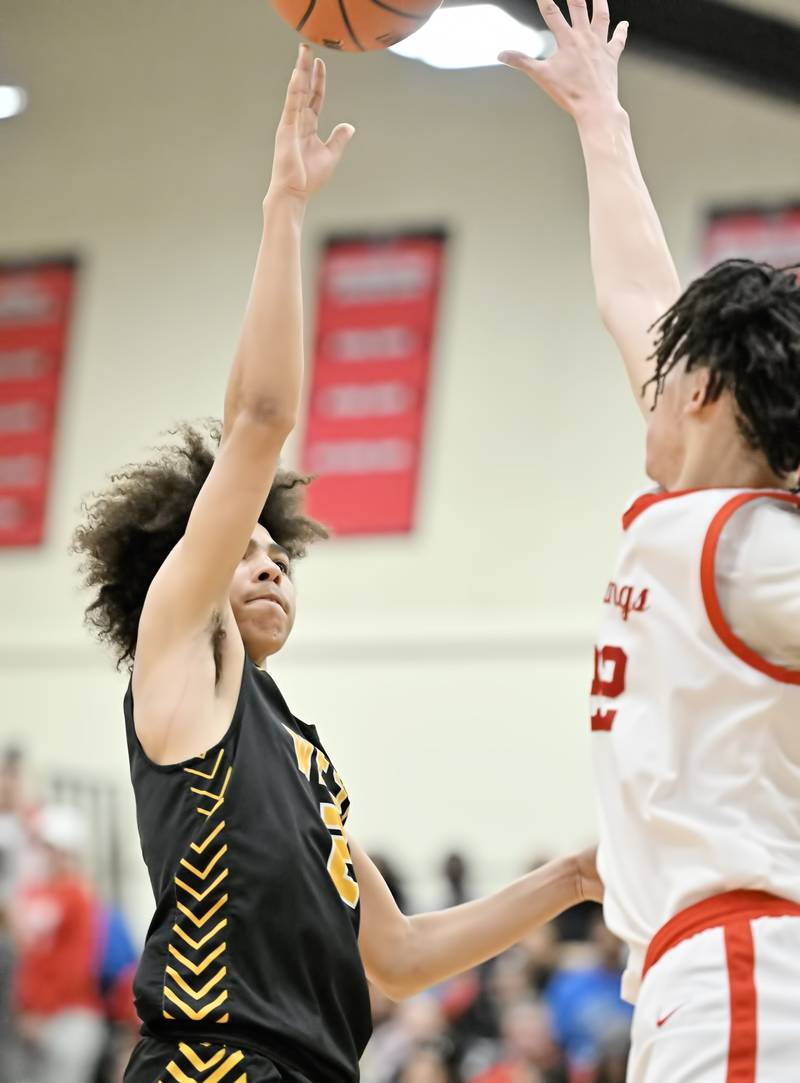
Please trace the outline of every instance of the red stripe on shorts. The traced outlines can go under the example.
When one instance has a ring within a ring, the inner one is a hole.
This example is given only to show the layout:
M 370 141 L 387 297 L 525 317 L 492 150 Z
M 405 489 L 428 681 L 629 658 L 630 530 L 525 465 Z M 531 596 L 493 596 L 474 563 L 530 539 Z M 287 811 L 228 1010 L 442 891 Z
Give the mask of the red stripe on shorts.
M 723 928 L 730 990 L 730 1026 L 727 1083 L 755 1083 L 757 1051 L 757 1003 L 754 965 L 754 946 L 751 922 L 766 917 L 800 916 L 800 904 L 759 891 L 739 890 L 708 898 L 676 914 L 655 936 L 649 945 L 643 970 L 643 977 L 668 951 L 692 937 L 713 928 Z
M 670 950 L 685 940 L 709 929 L 755 920 L 764 917 L 800 916 L 800 903 L 783 899 L 764 892 L 751 890 L 738 890 L 711 897 L 693 905 L 675 915 L 654 936 L 647 950 L 642 977 Z
M 757 1032 L 757 1002 L 754 971 L 754 943 L 750 921 L 738 921 L 725 926 L 724 931 L 730 993 L 730 1029 L 728 1063 L 726 1083 L 756 1083 Z

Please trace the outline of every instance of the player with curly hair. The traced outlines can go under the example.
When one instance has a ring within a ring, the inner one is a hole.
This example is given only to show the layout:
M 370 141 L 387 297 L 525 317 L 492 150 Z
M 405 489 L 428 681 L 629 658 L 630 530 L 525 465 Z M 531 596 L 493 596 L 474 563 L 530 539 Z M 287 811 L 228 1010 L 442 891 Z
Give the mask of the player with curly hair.
M 544 62 L 510 52 L 500 58 L 528 75 L 576 120 L 587 168 L 593 267 L 599 310 L 622 354 L 647 423 L 647 472 L 659 487 L 636 500 L 624 516 L 621 555 L 608 588 L 592 686 L 592 731 L 601 842 L 598 863 L 606 889 L 606 922 L 631 948 L 622 993 L 636 1004 L 628 1080 L 637 1083 L 786 1083 L 796 1080 L 800 1049 L 795 990 L 800 980 L 800 497 L 792 492 L 800 462 L 800 292 L 796 271 L 735 259 L 713 268 L 683 292 L 659 220 L 636 159 L 628 117 L 618 101 L 618 63 L 626 42 L 627 23 L 611 32 L 608 0 L 569 0 L 569 22 L 552 0 L 539 0 L 540 11 L 557 40 L 559 52 Z
M 492 957 L 575 902 L 602 896 L 592 852 L 553 862 L 494 895 L 447 911 L 407 917 L 400 912 L 375 865 L 345 830 L 350 798 L 314 727 L 295 718 L 264 665 L 287 641 L 295 616 L 294 562 L 326 531 L 302 514 L 301 493 L 308 479 L 278 469 L 279 454 L 298 413 L 303 367 L 300 238 L 306 201 L 332 174 L 353 131 L 340 125 L 325 144 L 316 135 L 325 84 L 325 66 L 302 46 L 277 134 L 271 185 L 264 202 L 264 232 L 241 339 L 228 382 L 221 433 L 181 426 L 178 441 L 146 464 L 125 468 L 90 505 L 74 539 L 88 585 L 96 592 L 86 618 L 132 672 L 124 706 L 139 833 L 157 905 L 134 986 L 144 1034 L 125 1075 L 126 1083 L 200 1079 L 236 1083 L 354 1083 L 371 1026 L 367 976 L 393 999 L 407 996 Z

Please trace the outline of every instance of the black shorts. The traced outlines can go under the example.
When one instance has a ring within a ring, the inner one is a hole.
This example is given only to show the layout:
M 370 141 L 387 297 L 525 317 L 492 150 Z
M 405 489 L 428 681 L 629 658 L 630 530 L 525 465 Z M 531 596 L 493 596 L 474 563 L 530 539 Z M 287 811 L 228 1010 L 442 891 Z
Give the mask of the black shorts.
M 124 1083 L 212 1083 L 275 1083 L 309 1083 L 306 1077 L 280 1069 L 266 1057 L 231 1045 L 220 1045 L 197 1042 L 166 1043 L 150 1038 L 143 1038 L 136 1047 L 124 1075 Z

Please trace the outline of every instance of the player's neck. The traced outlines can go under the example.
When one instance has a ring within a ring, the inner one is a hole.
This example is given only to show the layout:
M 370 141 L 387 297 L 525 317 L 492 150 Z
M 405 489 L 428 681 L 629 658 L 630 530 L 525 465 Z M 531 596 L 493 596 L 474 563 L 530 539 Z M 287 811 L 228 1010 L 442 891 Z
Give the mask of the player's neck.
M 677 481 L 669 488 L 677 491 L 703 488 L 788 489 L 792 487 L 790 481 L 782 478 L 771 469 L 764 456 L 750 449 L 742 439 L 725 441 L 713 447 L 700 443 L 688 448 Z

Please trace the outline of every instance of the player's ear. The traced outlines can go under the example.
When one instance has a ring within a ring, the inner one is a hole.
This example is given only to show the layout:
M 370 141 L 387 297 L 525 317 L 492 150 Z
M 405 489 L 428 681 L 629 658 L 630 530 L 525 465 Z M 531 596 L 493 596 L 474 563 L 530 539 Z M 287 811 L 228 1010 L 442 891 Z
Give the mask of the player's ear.
M 686 386 L 684 401 L 684 408 L 687 413 L 697 414 L 707 404 L 709 387 L 711 379 L 711 370 L 704 366 L 699 366 L 684 375 Z

